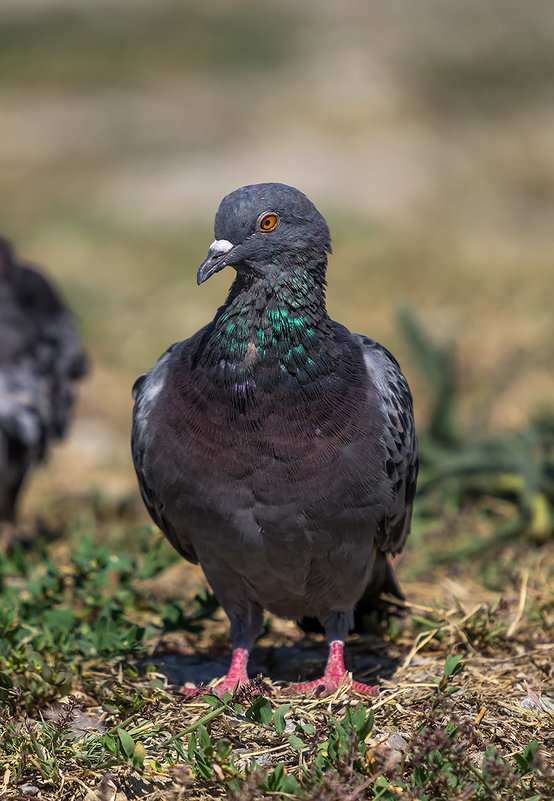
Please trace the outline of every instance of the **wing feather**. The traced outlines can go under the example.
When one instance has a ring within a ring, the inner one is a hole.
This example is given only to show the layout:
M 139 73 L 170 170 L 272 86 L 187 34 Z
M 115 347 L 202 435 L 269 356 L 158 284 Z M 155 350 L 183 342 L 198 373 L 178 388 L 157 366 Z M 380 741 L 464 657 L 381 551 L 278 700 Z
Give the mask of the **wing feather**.
M 384 467 L 392 487 L 391 502 L 386 514 L 379 523 L 376 544 L 381 551 L 395 554 L 402 550 L 409 532 L 418 471 L 418 449 L 413 412 L 413 402 L 409 387 L 394 356 L 378 342 L 362 335 L 355 335 L 362 350 L 370 385 L 381 403 L 385 421 L 383 440 L 385 451 L 385 463 Z

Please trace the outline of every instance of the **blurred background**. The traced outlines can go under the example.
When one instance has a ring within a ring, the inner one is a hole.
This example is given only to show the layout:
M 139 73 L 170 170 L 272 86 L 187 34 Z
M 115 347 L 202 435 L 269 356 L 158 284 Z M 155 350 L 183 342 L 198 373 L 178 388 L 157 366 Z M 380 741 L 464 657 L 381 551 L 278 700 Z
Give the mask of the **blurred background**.
M 425 369 L 425 355 L 455 377 L 447 403 L 455 407 L 457 445 L 497 438 L 517 436 L 552 407 L 554 348 L 554 9 L 551 0 L 464 0 L 463 4 L 434 0 L 343 0 L 336 2 L 276 0 L 272 3 L 116 0 L 79 3 L 68 0 L 4 0 L 0 5 L 0 233 L 12 240 L 20 256 L 46 268 L 79 319 L 92 361 L 92 374 L 81 387 L 76 419 L 67 442 L 56 448 L 47 467 L 34 473 L 24 499 L 23 518 L 59 514 L 90 500 L 118 511 L 134 505 L 136 520 L 146 525 L 128 452 L 132 383 L 171 343 L 187 337 L 208 321 L 224 298 L 232 276 L 225 271 L 198 289 L 194 275 L 213 238 L 213 217 L 222 196 L 245 183 L 279 180 L 304 190 L 327 218 L 333 237 L 328 296 L 330 314 L 353 330 L 379 339 L 397 355 L 413 389 L 420 431 L 425 432 L 437 403 L 436 368 Z M 408 307 L 432 343 L 414 349 L 413 318 L 401 325 L 397 312 Z M 496 499 L 485 513 L 510 518 L 510 498 Z M 544 537 L 549 515 L 546 501 L 535 512 Z M 436 518 L 446 504 L 428 508 L 428 518 Z M 415 530 L 429 528 L 422 516 Z M 448 513 L 456 519 L 459 504 Z

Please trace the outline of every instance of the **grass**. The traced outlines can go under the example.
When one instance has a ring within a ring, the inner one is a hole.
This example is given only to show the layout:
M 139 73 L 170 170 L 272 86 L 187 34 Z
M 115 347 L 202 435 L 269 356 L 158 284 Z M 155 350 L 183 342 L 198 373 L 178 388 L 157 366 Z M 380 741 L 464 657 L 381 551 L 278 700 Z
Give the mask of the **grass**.
M 509 114 L 516 102 L 534 102 L 539 97 L 551 98 L 554 72 L 554 60 L 552 56 L 552 30 L 543 32 L 535 31 L 525 36 L 514 46 L 507 46 L 505 42 L 500 41 L 491 46 L 489 42 L 468 50 L 441 52 L 434 47 L 435 52 L 420 67 L 420 77 L 423 95 L 436 112 L 447 117 L 451 116 Z
M 43 13 L 8 16 L 0 27 L 0 84 L 19 89 L 28 87 L 52 91 L 113 88 L 115 76 L 118 86 L 136 87 L 152 84 L 172 73 L 185 76 L 192 71 L 220 72 L 223 67 L 238 72 L 249 70 L 270 71 L 294 54 L 296 27 L 301 18 L 281 14 L 272 7 L 265 8 L 263 15 L 254 13 L 252 4 L 243 1 L 231 10 L 221 5 L 217 13 L 205 7 L 191 4 L 164 3 L 155 8 L 140 3 L 131 16 L 123 5 L 117 4 L 107 13 L 102 14 L 84 7 L 63 6 L 48 9 Z

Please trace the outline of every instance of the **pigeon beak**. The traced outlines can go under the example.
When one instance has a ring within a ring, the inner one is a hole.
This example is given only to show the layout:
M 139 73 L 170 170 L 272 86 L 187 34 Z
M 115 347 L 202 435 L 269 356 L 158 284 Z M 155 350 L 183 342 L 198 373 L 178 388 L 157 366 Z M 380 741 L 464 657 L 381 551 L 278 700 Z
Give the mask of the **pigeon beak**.
M 217 272 L 223 269 L 227 264 L 225 257 L 235 246 L 227 240 L 223 239 L 219 240 L 215 240 L 210 246 L 207 257 L 200 266 L 197 273 L 197 283 L 200 285 Z

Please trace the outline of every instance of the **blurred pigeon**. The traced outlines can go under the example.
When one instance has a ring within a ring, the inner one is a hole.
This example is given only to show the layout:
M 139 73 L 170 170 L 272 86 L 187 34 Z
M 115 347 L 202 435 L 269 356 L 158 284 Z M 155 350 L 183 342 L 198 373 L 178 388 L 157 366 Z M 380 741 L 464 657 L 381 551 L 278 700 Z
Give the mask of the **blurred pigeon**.
M 397 590 L 387 554 L 400 552 L 408 535 L 417 474 L 418 458 L 410 390 L 394 357 L 374 340 L 352 333 L 328 317 L 325 302 L 325 275 L 331 236 L 324 218 L 303 193 L 289 186 L 273 183 L 242 187 L 223 198 L 215 218 L 215 239 L 197 274 L 198 285 L 228 265 L 237 272 L 226 302 L 218 310 L 213 321 L 189 339 L 174 345 L 136 382 L 132 450 L 142 496 L 151 516 L 182 556 L 200 565 L 230 620 L 233 654 L 229 671 L 217 688 L 220 694 L 248 681 L 247 656 L 262 625 L 263 608 L 290 619 L 317 618 L 326 632 L 330 651 L 323 679 L 291 686 L 292 691 L 309 692 L 320 687 L 332 693 L 343 680 L 350 683 L 343 661 L 344 640 L 353 622 L 353 611 L 362 596 L 374 600 L 382 589 Z M 375 688 L 354 681 L 353 690 L 374 694 Z
M 74 399 L 74 382 L 86 373 L 86 361 L 72 317 L 64 307 L 50 283 L 38 270 L 15 259 L 10 244 L 0 239 L 0 523 L 7 527 L 15 523 L 18 496 L 29 468 L 45 458 L 51 440 L 63 438 L 69 423 Z

